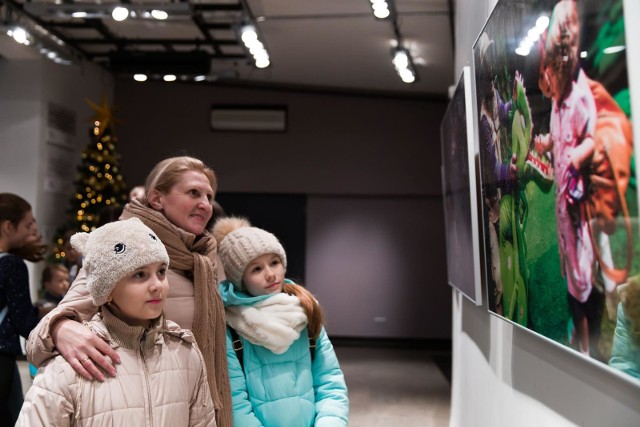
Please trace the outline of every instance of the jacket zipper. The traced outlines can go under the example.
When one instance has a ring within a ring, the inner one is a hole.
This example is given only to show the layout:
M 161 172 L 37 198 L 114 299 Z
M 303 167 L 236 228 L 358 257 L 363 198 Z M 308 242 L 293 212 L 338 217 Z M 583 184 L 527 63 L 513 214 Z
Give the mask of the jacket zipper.
M 146 387 L 148 422 L 147 424 L 151 427 L 154 425 L 153 418 L 153 407 L 151 399 L 151 390 L 149 382 L 149 373 L 144 351 L 145 343 L 147 335 L 147 330 L 145 330 L 140 340 L 140 353 L 142 361 L 143 367 L 143 374 Z

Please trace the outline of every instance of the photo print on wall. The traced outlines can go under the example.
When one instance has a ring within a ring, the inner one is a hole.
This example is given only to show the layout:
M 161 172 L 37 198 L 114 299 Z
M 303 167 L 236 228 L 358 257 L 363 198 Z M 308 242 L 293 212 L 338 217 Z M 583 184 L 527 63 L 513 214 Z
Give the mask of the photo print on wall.
M 477 305 L 482 304 L 479 241 L 475 163 L 473 102 L 470 67 L 464 67 L 441 124 L 442 181 L 446 238 L 448 283 L 456 288 Z
M 623 0 L 538 1 L 500 0 L 473 46 L 480 166 L 483 244 L 489 310 L 499 316 L 596 360 L 638 377 L 640 370 L 640 340 L 638 333 L 640 321 L 640 243 L 638 237 L 638 198 L 625 45 Z

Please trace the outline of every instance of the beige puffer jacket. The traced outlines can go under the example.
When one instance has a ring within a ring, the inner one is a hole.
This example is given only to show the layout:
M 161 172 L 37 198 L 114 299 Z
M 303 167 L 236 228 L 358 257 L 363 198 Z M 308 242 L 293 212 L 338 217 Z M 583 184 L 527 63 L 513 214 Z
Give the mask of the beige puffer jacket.
M 26 344 L 27 355 L 30 362 L 38 367 L 47 360 L 58 355 L 51 337 L 51 327 L 57 321 L 63 318 L 68 318 L 79 321 L 85 321 L 91 319 L 99 308 L 94 306 L 86 286 L 86 272 L 82 268 L 61 303 L 44 317 L 32 331 Z M 183 272 L 169 268 L 167 272 L 167 277 L 170 284 L 169 291 L 164 309 L 164 316 L 185 329 L 192 329 L 194 314 L 194 287 L 192 282 L 189 278 L 185 277 Z M 222 264 L 218 262 L 219 269 L 218 278 L 224 279 L 224 272 L 219 270 Z
M 176 426 L 215 426 L 215 413 L 202 357 L 191 331 L 182 329 L 175 323 L 161 318 L 149 329 L 129 326 L 117 318 L 107 309 L 103 309 L 90 322 L 84 323 L 115 349 L 121 358 L 116 377 L 109 377 L 103 382 L 85 380 L 59 355 L 40 368 L 33 384 L 27 394 L 16 426 L 140 426 L 153 427 Z

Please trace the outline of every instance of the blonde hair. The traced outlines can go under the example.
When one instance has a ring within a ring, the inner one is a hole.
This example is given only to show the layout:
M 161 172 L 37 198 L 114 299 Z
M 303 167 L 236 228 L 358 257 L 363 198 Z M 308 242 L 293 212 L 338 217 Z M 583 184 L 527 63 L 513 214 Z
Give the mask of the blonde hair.
M 311 292 L 302 286 L 295 284 L 291 284 L 285 283 L 284 285 L 283 292 L 297 297 L 307 316 L 308 321 L 307 330 L 310 338 L 317 339 L 321 331 L 323 323 L 323 313 L 318 302 Z
M 566 90 L 567 86 L 573 77 L 573 72 L 578 64 L 578 51 L 580 35 L 580 26 L 576 2 L 573 0 L 562 0 L 554 7 L 545 43 L 544 58 L 545 66 L 550 66 L 552 71 L 558 75 L 562 90 Z
M 152 190 L 156 190 L 166 195 L 178 181 L 181 175 L 185 172 L 192 171 L 201 172 L 207 177 L 215 194 L 217 187 L 217 183 L 214 171 L 203 163 L 202 161 L 196 158 L 188 156 L 181 156 L 164 159 L 160 162 L 152 169 L 147 178 L 144 186 L 146 195 L 150 195 Z M 151 206 L 145 196 L 143 203 L 150 207 Z

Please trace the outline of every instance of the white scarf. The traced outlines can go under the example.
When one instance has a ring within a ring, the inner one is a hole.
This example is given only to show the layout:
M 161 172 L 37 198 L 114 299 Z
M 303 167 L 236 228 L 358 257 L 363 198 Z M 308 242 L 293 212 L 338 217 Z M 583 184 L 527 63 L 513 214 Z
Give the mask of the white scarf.
M 279 293 L 250 306 L 245 305 L 231 306 L 226 307 L 226 321 L 241 336 L 253 344 L 262 346 L 277 354 L 283 354 L 299 336 L 301 331 L 307 325 L 307 317 L 297 297 L 283 293 Z

